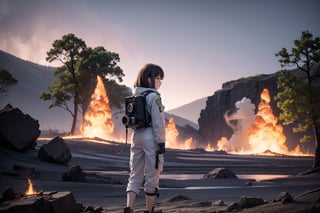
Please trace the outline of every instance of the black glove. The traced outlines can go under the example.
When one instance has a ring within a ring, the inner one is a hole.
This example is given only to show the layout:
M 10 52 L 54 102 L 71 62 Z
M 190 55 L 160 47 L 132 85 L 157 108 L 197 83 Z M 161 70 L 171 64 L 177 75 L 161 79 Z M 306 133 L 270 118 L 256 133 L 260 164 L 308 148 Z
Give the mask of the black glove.
M 159 147 L 156 153 L 158 154 L 162 154 L 165 153 L 165 143 L 159 143 L 158 146 Z

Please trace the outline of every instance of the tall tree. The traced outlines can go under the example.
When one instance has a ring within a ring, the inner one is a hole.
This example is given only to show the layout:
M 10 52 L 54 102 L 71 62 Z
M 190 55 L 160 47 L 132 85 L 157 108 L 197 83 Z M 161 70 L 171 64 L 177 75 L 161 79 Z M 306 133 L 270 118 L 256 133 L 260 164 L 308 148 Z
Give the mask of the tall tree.
M 294 46 L 290 53 L 286 48 L 282 48 L 275 56 L 280 57 L 279 61 L 282 68 L 295 66 L 299 70 L 294 73 L 293 69 L 290 71 L 285 69 L 280 72 L 277 83 L 278 88 L 280 92 L 276 95 L 275 100 L 277 100 L 277 106 L 281 109 L 280 118 L 284 123 L 286 125 L 294 123 L 293 132 L 305 132 L 304 136 L 299 140 L 303 142 L 315 140 L 315 154 L 313 166 L 315 168 L 320 167 L 320 96 L 320 37 L 314 37 L 309 31 L 303 31 L 299 40 L 294 40 Z M 309 135 L 307 130 L 312 127 L 313 134 Z
M 4 93 L 6 93 L 11 85 L 17 84 L 18 81 L 14 78 L 13 77 L 10 72 L 4 69 L 0 69 L 0 98 L 5 97 Z M 2 94 L 4 95 L 1 95 Z
M 91 99 L 91 95 L 94 90 L 97 83 L 97 75 L 101 76 L 105 84 L 109 80 L 115 79 L 122 83 L 124 75 L 122 69 L 118 65 L 119 60 L 120 62 L 119 54 L 107 51 L 105 48 L 100 46 L 95 48 L 87 48 L 78 63 L 80 75 L 79 78 L 79 82 L 81 86 L 79 88 L 80 99 L 80 103 L 83 115 L 83 117 L 89 105 Z M 117 83 L 113 85 L 117 87 L 119 86 Z
M 55 99 L 49 107 L 50 108 L 55 106 L 63 108 L 70 112 L 73 118 L 70 134 L 74 134 L 75 133 L 77 117 L 78 113 L 79 101 L 79 87 L 78 74 L 76 69 L 76 65 L 82 54 L 82 53 L 87 47 L 83 40 L 70 33 L 71 34 L 64 35 L 61 39 L 53 41 L 53 46 L 47 53 L 46 60 L 50 62 L 59 61 L 64 65 L 55 71 L 55 74 L 58 78 L 51 87 L 48 88 L 49 92 L 41 94 L 41 99 L 48 100 Z M 73 109 L 70 109 L 68 102 L 73 100 Z
M 74 134 L 76 129 L 77 124 L 78 112 L 82 112 L 82 117 L 87 109 L 91 99 L 91 95 L 95 88 L 97 81 L 97 74 L 104 78 L 115 78 L 121 82 L 124 75 L 122 70 L 118 65 L 119 60 L 119 55 L 115 53 L 107 51 L 104 47 L 99 47 L 93 48 L 87 47 L 84 41 L 73 34 L 67 34 L 62 37 L 62 39 L 54 41 L 53 47 L 47 54 L 47 61 L 51 62 L 56 60 L 61 62 L 64 66 L 58 67 L 53 74 L 59 78 L 48 88 L 48 91 L 41 94 L 41 98 L 44 100 L 53 100 L 49 107 L 60 107 L 69 112 L 72 116 L 73 120 L 70 134 Z

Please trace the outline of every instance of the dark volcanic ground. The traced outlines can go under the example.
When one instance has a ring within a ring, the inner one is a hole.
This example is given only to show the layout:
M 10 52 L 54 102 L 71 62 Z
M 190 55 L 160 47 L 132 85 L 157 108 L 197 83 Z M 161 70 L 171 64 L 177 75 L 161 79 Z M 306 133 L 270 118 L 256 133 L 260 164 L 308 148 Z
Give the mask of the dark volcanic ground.
M 167 149 L 165 156 L 165 164 L 160 183 L 160 196 L 158 200 L 160 207 L 162 202 L 178 195 L 184 195 L 195 201 L 207 200 L 222 200 L 226 203 L 237 200 L 243 195 L 261 197 L 267 200 L 273 200 L 282 190 L 294 195 L 320 187 L 320 176 L 314 177 L 295 176 L 311 168 L 313 157 L 262 156 L 232 155 L 221 152 L 206 152 L 202 150 L 173 150 Z M 34 167 L 40 176 L 32 180 L 36 191 L 71 191 L 78 202 L 86 206 L 101 206 L 105 209 L 121 210 L 126 202 L 125 188 L 129 170 L 129 145 L 121 155 L 114 155 L 112 150 L 119 150 L 123 144 L 101 142 L 99 143 L 93 142 L 87 139 L 64 139 L 72 152 L 72 159 L 67 166 L 40 161 L 37 157 L 37 153 L 40 146 L 49 140 L 39 139 L 36 149 L 21 153 L 1 149 L 0 157 L 1 163 L 0 190 L 4 190 L 6 186 L 11 186 L 15 192 L 24 192 L 27 188 L 27 178 L 4 175 L 4 171 L 11 171 L 13 164 L 28 167 Z M 62 182 L 62 175 L 71 165 L 79 165 L 87 173 L 89 182 Z M 200 178 L 217 167 L 224 167 L 234 172 L 241 179 L 217 179 L 205 180 Z M 137 205 L 144 204 L 144 199 L 143 189 L 137 199 Z M 265 180 L 276 177 L 282 177 L 278 179 Z M 251 181 L 252 186 L 244 186 Z

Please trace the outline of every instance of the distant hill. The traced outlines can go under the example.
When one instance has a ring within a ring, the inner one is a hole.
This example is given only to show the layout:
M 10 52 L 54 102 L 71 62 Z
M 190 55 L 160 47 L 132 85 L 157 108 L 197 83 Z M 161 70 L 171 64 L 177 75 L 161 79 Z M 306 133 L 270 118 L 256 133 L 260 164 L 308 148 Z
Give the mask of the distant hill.
M 5 97 L 0 99 L 0 107 L 1 109 L 9 103 L 14 107 L 21 109 L 23 113 L 28 114 L 35 119 L 40 121 L 40 129 L 52 130 L 56 129 L 69 131 L 71 124 L 71 115 L 62 109 L 60 108 L 56 108 L 48 109 L 49 103 L 40 99 L 40 94 L 47 90 L 48 86 L 52 84 L 54 78 L 53 74 L 54 68 L 40 65 L 27 61 L 21 59 L 0 50 L 0 68 L 8 70 L 14 78 L 18 80 L 17 84 L 9 88 L 9 90 Z
M 23 60 L 5 52 L 0 49 L 0 68 L 8 70 L 14 78 L 18 80 L 17 84 L 9 88 L 9 90 L 5 97 L 0 99 L 0 109 L 1 109 L 10 103 L 14 107 L 21 109 L 23 113 L 28 114 L 35 119 L 39 121 L 41 130 L 56 130 L 69 132 L 70 131 L 72 118 L 70 114 L 61 108 L 53 107 L 52 109 L 48 109 L 50 101 L 46 102 L 40 99 L 40 94 L 45 91 L 47 91 L 48 86 L 54 81 L 54 77 L 53 73 L 55 68 L 40 65 L 27 61 Z M 193 108 L 196 113 L 192 112 L 189 110 L 185 110 L 185 105 L 172 111 L 177 114 L 166 114 L 166 118 L 168 119 L 173 116 L 177 125 L 182 126 L 189 125 L 198 130 L 198 123 L 189 121 L 193 114 L 200 113 L 201 108 L 193 107 L 188 103 L 187 108 Z M 121 110 L 115 110 L 117 119 L 121 120 L 123 113 Z M 122 127 L 121 121 L 116 121 Z M 187 118 L 183 118 L 186 114 Z
M 207 97 L 205 97 L 196 100 L 192 102 L 168 111 L 167 112 L 173 115 L 175 115 L 186 119 L 198 125 L 198 118 L 199 120 L 201 110 L 205 108 L 207 99 Z

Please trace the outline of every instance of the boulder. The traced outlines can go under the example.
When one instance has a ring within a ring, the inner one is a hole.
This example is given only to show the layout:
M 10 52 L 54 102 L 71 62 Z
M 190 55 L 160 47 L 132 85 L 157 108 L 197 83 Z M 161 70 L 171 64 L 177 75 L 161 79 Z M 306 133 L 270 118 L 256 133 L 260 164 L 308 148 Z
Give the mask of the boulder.
M 225 168 L 217 168 L 211 171 L 202 178 L 207 179 L 217 179 L 230 178 L 237 179 L 237 176 L 231 171 Z
M 229 204 L 225 211 L 228 212 L 236 212 L 241 210 L 241 207 L 239 203 L 237 202 L 233 202 Z
M 242 196 L 239 201 L 239 205 L 243 208 L 251 208 L 257 206 L 262 205 L 266 203 L 262 198 L 254 197 L 252 197 Z
M 39 128 L 40 126 L 38 121 L 34 119 L 29 115 L 23 113 L 20 109 L 12 107 L 9 103 L 4 108 L 0 110 L 0 143 L 2 146 L 12 150 L 22 152 L 28 149 L 32 149 L 35 147 L 37 138 L 38 138 L 41 132 Z
M 183 195 L 175 195 L 167 201 L 172 202 L 183 201 L 190 200 L 192 199 L 188 197 Z
M 290 193 L 289 193 L 285 191 L 280 193 L 279 193 L 277 197 L 277 198 L 273 201 L 278 202 L 286 203 L 294 201 L 293 198 Z
M 69 148 L 65 142 L 62 137 L 57 136 L 48 143 L 41 146 L 38 152 L 38 158 L 44 161 L 62 164 L 67 165 L 72 157 L 71 152 Z
M 225 206 L 225 204 L 223 200 L 217 200 L 213 202 L 212 201 L 212 206 Z
M 16 194 L 15 193 L 11 187 L 7 186 L 6 188 L 2 193 L 2 198 L 6 200 L 12 200 L 16 198 Z
M 74 165 L 69 168 L 67 172 L 65 172 L 62 176 L 63 181 L 69 181 L 82 182 L 86 182 L 85 174 L 80 166 L 76 165 Z

